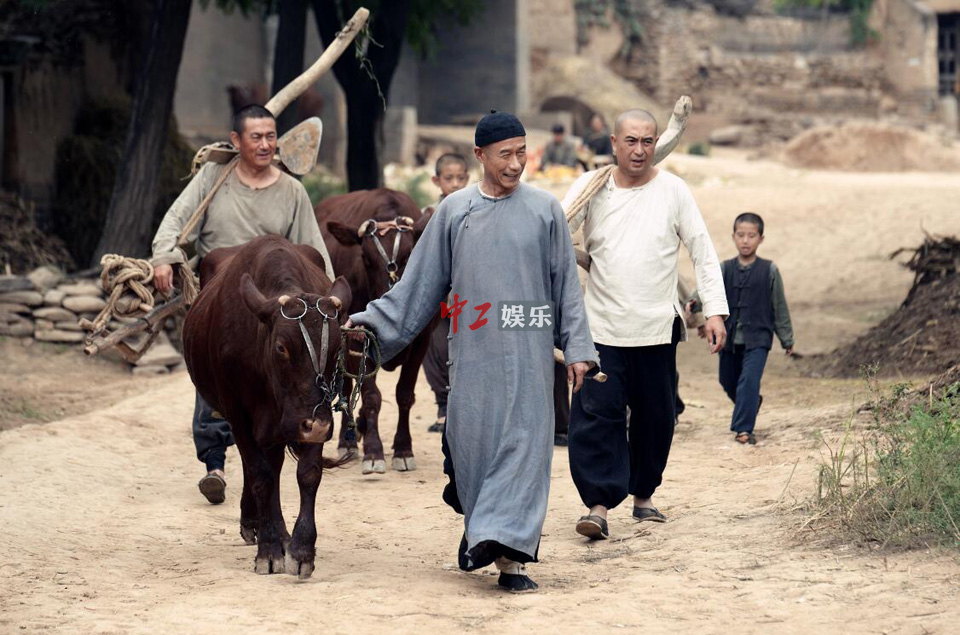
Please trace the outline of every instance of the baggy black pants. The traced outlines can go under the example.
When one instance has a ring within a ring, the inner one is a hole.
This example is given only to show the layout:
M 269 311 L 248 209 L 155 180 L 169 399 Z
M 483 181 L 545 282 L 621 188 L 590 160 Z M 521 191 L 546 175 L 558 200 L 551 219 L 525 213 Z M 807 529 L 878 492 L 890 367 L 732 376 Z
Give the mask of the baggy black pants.
M 449 376 L 449 360 L 448 337 L 450 326 L 450 318 L 445 318 L 439 320 L 431 334 L 427 352 L 422 364 L 425 375 L 430 386 L 435 395 L 438 408 L 438 417 L 445 417 L 448 396 Z
M 555 435 L 567 435 L 569 430 L 570 410 L 570 406 L 569 387 L 567 381 L 567 368 L 563 363 L 555 362 L 554 367 L 554 388 L 553 393 L 555 417 Z
M 609 376 L 607 382 L 586 381 L 580 391 L 573 396 L 569 437 L 569 454 L 572 477 L 586 507 L 601 505 L 609 509 L 616 507 L 630 494 L 643 498 L 650 498 L 662 481 L 674 433 L 676 389 L 676 346 L 680 338 L 680 318 L 674 321 L 671 344 L 639 347 L 619 347 L 597 344 L 602 371 Z M 628 438 L 626 415 L 627 405 L 631 412 Z

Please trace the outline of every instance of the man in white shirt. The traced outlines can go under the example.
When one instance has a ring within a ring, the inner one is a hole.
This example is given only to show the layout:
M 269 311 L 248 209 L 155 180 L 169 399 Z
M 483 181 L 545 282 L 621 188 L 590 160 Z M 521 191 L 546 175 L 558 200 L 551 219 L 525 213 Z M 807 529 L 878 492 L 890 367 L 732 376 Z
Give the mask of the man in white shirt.
M 587 382 L 573 399 L 569 437 L 571 473 L 583 501 L 590 510 L 577 524 L 578 534 L 600 539 L 608 537 L 606 515 L 630 494 L 634 496 L 634 518 L 664 523 L 665 517 L 653 506 L 652 495 L 660 484 L 671 445 L 675 420 L 676 344 L 686 337 L 677 290 L 678 278 L 677 264 L 680 242 L 687 248 L 695 265 L 697 284 L 702 302 L 707 338 L 712 354 L 722 349 L 726 336 L 723 318 L 729 313 L 717 254 L 691 192 L 680 178 L 653 165 L 658 132 L 656 120 L 647 111 L 633 110 L 619 116 L 611 139 L 617 164 L 607 183 L 589 203 L 583 227 L 584 246 L 592 261 L 586 286 L 585 301 L 590 327 L 608 382 Z M 589 171 L 576 181 L 562 205 L 566 210 L 595 174 Z M 627 406 L 631 411 L 628 439 L 626 413 Z

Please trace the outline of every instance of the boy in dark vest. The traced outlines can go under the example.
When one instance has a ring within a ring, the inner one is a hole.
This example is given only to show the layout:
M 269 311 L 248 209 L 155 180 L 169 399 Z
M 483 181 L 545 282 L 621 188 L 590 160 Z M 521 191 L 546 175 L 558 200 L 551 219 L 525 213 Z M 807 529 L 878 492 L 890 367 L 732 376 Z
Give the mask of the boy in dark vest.
M 772 347 L 774 331 L 788 356 L 793 355 L 794 337 L 782 279 L 774 262 L 756 256 L 757 249 L 764 239 L 764 222 L 759 215 L 751 213 L 739 214 L 734 223 L 733 239 L 738 251 L 738 257 L 723 262 L 721 266 L 730 314 L 726 321 L 728 340 L 719 357 L 719 382 L 734 404 L 731 428 L 740 443 L 756 444 L 754 430 L 757 414 L 763 399 L 760 393 L 760 384 L 768 354 Z

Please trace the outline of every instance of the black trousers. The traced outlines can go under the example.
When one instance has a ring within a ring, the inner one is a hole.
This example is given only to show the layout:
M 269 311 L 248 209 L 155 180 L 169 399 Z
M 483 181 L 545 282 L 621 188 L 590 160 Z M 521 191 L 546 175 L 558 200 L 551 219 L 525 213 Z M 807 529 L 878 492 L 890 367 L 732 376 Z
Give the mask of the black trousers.
M 213 408 L 205 402 L 197 392 L 192 426 L 193 436 L 198 460 L 206 464 L 207 470 L 224 469 L 225 465 L 225 456 L 227 447 L 234 444 L 232 433 L 229 423 L 224 419 L 215 416 Z
M 555 434 L 562 435 L 567 435 L 569 430 L 570 412 L 570 407 L 569 386 L 567 382 L 567 369 L 565 365 L 555 361 L 555 379 L 553 394 L 554 399 L 555 421 Z
M 449 360 L 448 336 L 450 325 L 450 318 L 440 319 L 432 332 L 427 352 L 423 361 L 423 369 L 430 386 L 435 395 L 438 408 L 438 417 L 445 417 L 448 396 L 449 376 L 448 360 Z
M 587 380 L 579 393 L 573 396 L 569 436 L 569 454 L 572 477 L 586 507 L 601 505 L 609 509 L 616 507 L 630 494 L 642 498 L 650 498 L 662 481 L 673 437 L 676 413 L 676 346 L 680 337 L 680 318 L 674 321 L 671 344 L 639 347 L 619 347 L 597 344 L 602 370 L 609 377 L 605 384 Z M 628 405 L 631 413 L 628 435 L 626 413 Z

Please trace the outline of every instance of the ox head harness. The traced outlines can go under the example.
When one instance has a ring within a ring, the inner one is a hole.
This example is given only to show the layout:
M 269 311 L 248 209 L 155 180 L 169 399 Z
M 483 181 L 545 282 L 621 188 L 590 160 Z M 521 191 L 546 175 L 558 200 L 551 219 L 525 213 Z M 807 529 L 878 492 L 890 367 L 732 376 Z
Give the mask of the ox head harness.
M 317 410 L 324 404 L 330 404 L 337 395 L 334 393 L 332 382 L 328 384 L 323 376 L 327 362 L 330 334 L 330 321 L 338 319 L 339 309 L 335 310 L 333 315 L 326 314 L 320 306 L 319 298 L 314 307 L 309 306 L 306 301 L 298 297 L 297 299 L 302 305 L 301 314 L 294 316 L 287 315 L 283 304 L 280 310 L 283 318 L 297 321 L 299 328 L 308 351 L 315 375 L 315 383 L 322 393 L 322 400 L 314 407 L 312 417 L 316 417 Z M 311 308 L 315 309 L 323 318 L 321 333 L 320 354 L 318 355 L 311 336 L 303 322 L 304 318 Z M 338 369 L 334 368 L 335 377 Z
M 330 334 L 330 322 L 339 319 L 339 308 L 331 315 L 326 314 L 320 306 L 319 298 L 314 307 L 310 307 L 304 299 L 297 297 L 302 305 L 301 314 L 293 316 L 288 315 L 283 304 L 280 311 L 283 318 L 297 321 L 301 333 L 309 354 L 315 375 L 315 384 L 321 392 L 321 400 L 313 409 L 312 418 L 316 418 L 317 410 L 327 404 L 333 412 L 343 412 L 347 429 L 347 439 L 351 441 L 356 439 L 356 425 L 353 414 L 353 410 L 360 396 L 363 381 L 373 376 L 378 372 L 380 365 L 379 345 L 373 333 L 363 328 L 351 329 L 341 328 L 341 332 L 360 331 L 365 335 L 362 352 L 349 352 L 360 357 L 358 373 L 353 374 L 348 371 L 344 362 L 345 340 L 341 344 L 330 382 L 324 378 L 329 348 Z M 322 316 L 321 339 L 320 350 L 318 355 L 312 338 L 302 320 L 312 308 Z M 367 360 L 370 355 L 370 345 L 372 341 L 375 354 L 374 369 L 370 372 L 365 371 Z M 347 396 L 343 391 L 344 377 L 355 381 L 352 392 Z
M 413 230 L 414 220 L 406 216 L 400 216 L 390 221 L 378 221 L 374 219 L 369 219 L 360 226 L 358 233 L 361 239 L 372 237 L 374 244 L 385 264 L 389 279 L 388 285 L 391 289 L 398 280 L 398 266 L 396 259 L 399 254 L 402 234 Z M 388 255 L 381 242 L 376 236 L 383 236 L 392 231 L 396 231 L 392 256 Z

